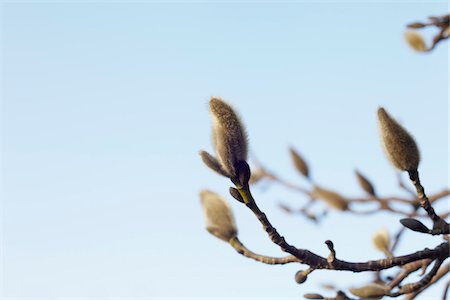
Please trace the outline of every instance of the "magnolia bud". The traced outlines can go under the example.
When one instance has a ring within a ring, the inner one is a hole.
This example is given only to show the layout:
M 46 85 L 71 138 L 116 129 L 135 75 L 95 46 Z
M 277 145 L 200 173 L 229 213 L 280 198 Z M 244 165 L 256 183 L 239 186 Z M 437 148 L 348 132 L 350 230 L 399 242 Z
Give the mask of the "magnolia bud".
M 366 299 L 380 299 L 384 296 L 386 295 L 387 291 L 385 287 L 377 284 L 370 284 L 360 288 L 356 288 L 350 289 L 349 290 L 352 294 L 358 297 Z
M 235 223 L 233 214 L 231 209 L 227 202 L 223 199 L 217 194 L 208 190 L 203 190 L 200 192 L 201 202 L 203 209 L 204 215 L 206 223 L 206 227 L 207 231 L 218 238 L 227 242 L 232 238 L 237 236 L 237 229 Z
M 399 124 L 382 108 L 378 108 L 378 125 L 384 148 L 388 158 L 393 165 L 397 168 L 404 171 L 412 171 L 417 170 L 420 160 L 420 156 L 418 148 L 412 136 Z
M 295 275 L 295 281 L 299 284 L 304 283 L 307 279 L 307 277 L 309 273 L 305 271 L 300 271 L 302 270 L 298 271 Z
M 309 169 L 307 164 L 305 161 L 295 149 L 291 148 L 290 147 L 290 152 L 295 168 L 304 176 L 308 178 L 309 176 Z
M 389 232 L 385 229 L 380 229 L 373 234 L 372 239 L 375 248 L 384 253 L 389 257 L 391 256 L 390 247 L 390 237 Z
M 306 293 L 308 294 L 304 294 L 304 298 L 309 299 L 317 300 L 321 299 L 325 299 L 322 295 L 314 293 Z
M 329 206 L 338 210 L 344 211 L 347 210 L 348 206 L 348 202 L 344 197 L 337 193 L 336 192 L 325 189 L 318 186 L 315 186 L 313 191 L 312 192 L 312 196 L 317 199 L 321 199 L 326 202 Z
M 221 175 L 222 175 L 226 177 L 230 177 L 229 176 L 222 168 L 222 167 L 215 157 L 214 157 L 207 152 L 205 151 L 200 151 L 200 155 L 202 159 L 202 160 L 205 164 L 207 166 L 214 171 Z
M 427 51 L 427 48 L 424 40 L 422 36 L 416 32 L 414 31 L 407 31 L 404 36 L 408 44 L 415 50 L 419 52 L 423 52 Z
M 230 105 L 219 98 L 212 98 L 210 101 L 210 110 L 213 122 L 213 144 L 217 155 L 217 159 L 223 169 L 231 178 L 236 177 L 238 164 L 241 161 L 245 161 L 247 158 L 248 147 L 247 142 L 247 136 L 244 128 L 237 114 Z
M 359 184 L 364 191 L 373 196 L 376 196 L 375 190 L 372 184 L 366 177 L 362 175 L 359 171 L 355 170 L 355 174 L 357 178 Z
M 246 203 L 245 202 L 238 190 L 236 188 L 230 187 L 229 190 L 230 195 L 235 199 L 242 203 Z
M 423 223 L 415 219 L 411 218 L 405 218 L 400 220 L 400 223 L 411 230 L 418 232 L 425 233 L 429 233 L 430 231 Z

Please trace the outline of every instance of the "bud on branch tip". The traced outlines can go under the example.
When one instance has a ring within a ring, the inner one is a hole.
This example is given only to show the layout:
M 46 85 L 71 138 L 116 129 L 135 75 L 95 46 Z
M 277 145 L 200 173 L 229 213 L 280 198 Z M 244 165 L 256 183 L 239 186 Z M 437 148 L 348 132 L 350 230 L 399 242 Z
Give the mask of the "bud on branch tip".
M 420 160 L 420 156 L 418 148 L 412 136 L 386 112 L 384 108 L 378 108 L 378 125 L 384 149 L 388 158 L 393 165 L 397 168 L 404 171 L 412 171 L 417 170 Z
M 246 161 L 248 151 L 247 136 L 243 125 L 238 115 L 231 106 L 221 99 L 213 97 L 210 101 L 210 108 L 213 124 L 213 145 L 215 149 L 218 161 L 224 171 L 228 174 L 230 178 L 236 177 L 239 162 Z

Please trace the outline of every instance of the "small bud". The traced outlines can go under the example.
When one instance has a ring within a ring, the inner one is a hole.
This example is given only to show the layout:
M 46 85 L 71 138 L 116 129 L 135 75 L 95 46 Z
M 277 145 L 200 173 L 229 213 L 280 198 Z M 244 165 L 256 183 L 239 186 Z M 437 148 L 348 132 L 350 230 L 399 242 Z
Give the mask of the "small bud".
M 423 223 L 415 219 L 411 218 L 405 218 L 400 220 L 400 223 L 404 226 L 411 230 L 418 232 L 425 233 L 429 233 L 430 231 Z
M 237 236 L 237 229 L 235 223 L 233 214 L 231 209 L 227 202 L 223 199 L 217 194 L 211 191 L 207 190 L 202 190 L 200 194 L 205 219 L 206 223 L 206 227 L 207 231 L 218 238 L 227 242 L 232 238 Z
M 397 168 L 404 171 L 410 171 L 417 170 L 420 160 L 420 156 L 418 148 L 412 136 L 388 114 L 383 108 L 378 108 L 378 125 L 384 148 L 387 156 L 391 163 Z
M 312 197 L 317 199 L 321 199 L 325 201 L 329 206 L 338 210 L 344 211 L 348 209 L 348 202 L 344 197 L 337 193 L 336 192 L 325 189 L 318 186 L 315 186 L 314 190 L 312 192 Z
M 245 203 L 244 200 L 239 192 L 236 188 L 230 187 L 229 190 L 231 196 L 235 199 L 242 203 Z
M 357 178 L 359 184 L 364 191 L 373 196 L 376 196 L 375 190 L 372 184 L 366 177 L 362 175 L 359 171 L 355 170 L 355 174 Z
M 236 182 L 233 182 L 238 186 L 243 186 L 248 185 L 248 183 L 251 177 L 251 172 L 250 167 L 246 161 L 238 161 L 236 165 L 236 178 L 240 181 Z M 234 181 L 234 179 L 231 180 Z
M 306 293 L 308 294 L 304 294 L 304 298 L 309 299 L 316 300 L 325 299 L 322 295 L 314 293 Z
M 291 148 L 289 149 L 290 151 L 291 157 L 295 167 L 301 174 L 307 178 L 309 178 L 309 169 L 307 164 L 305 161 L 295 149 Z
M 287 213 L 292 213 L 293 211 L 290 207 L 282 203 L 279 203 L 279 205 L 280 209 Z
M 372 237 L 372 241 L 375 247 L 375 248 L 384 253 L 385 253 L 385 255 L 389 257 L 393 255 L 391 254 L 390 249 L 390 237 L 389 232 L 385 229 L 380 229 L 374 233 Z
M 366 299 L 380 299 L 387 294 L 387 291 L 385 287 L 377 284 L 370 284 L 360 288 L 356 288 L 350 289 L 349 290 L 352 294 L 358 297 Z
M 419 22 L 415 22 L 415 23 L 408 24 L 407 27 L 413 29 L 417 29 L 422 28 L 427 26 L 424 24 Z
M 205 151 L 200 151 L 200 155 L 202 159 L 202 160 L 205 164 L 207 166 L 214 171 L 223 176 L 228 177 L 230 176 L 222 169 L 222 168 L 220 164 L 215 157 L 214 157 L 207 152 Z
M 304 283 L 307 279 L 307 277 L 309 273 L 306 272 L 301 270 L 299 271 L 295 274 L 295 281 L 299 284 L 300 284 Z
M 414 31 L 407 31 L 404 36 L 408 44 L 415 50 L 419 52 L 423 52 L 427 51 L 427 48 L 424 40 L 421 35 Z
M 237 114 L 230 105 L 219 98 L 212 98 L 210 101 L 210 110 L 213 121 L 213 144 L 217 155 L 217 159 L 223 169 L 231 178 L 236 177 L 238 164 L 241 161 L 245 161 L 247 158 L 248 147 L 247 142 L 247 136 L 244 128 Z

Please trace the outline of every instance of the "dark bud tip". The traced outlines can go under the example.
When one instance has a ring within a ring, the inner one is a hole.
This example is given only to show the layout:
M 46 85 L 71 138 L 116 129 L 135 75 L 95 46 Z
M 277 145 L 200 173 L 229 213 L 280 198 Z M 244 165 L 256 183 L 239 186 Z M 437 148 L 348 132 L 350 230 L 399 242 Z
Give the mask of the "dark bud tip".
M 307 279 L 307 273 L 306 275 L 304 271 L 298 271 L 295 275 L 295 281 L 299 284 L 300 284 L 304 283 Z
M 244 200 L 239 192 L 236 188 L 230 187 L 229 190 L 230 195 L 235 199 L 240 202 L 243 203 L 244 203 Z
M 236 173 L 236 177 L 231 179 L 233 180 L 232 181 L 236 186 L 241 187 L 247 186 L 249 182 L 251 175 L 251 171 L 249 166 L 247 162 L 245 161 L 239 161 L 237 164 Z
M 325 243 L 330 250 L 334 249 L 334 245 L 332 241 L 330 240 L 326 240 Z
M 424 233 L 429 233 L 430 231 L 423 223 L 415 219 L 411 218 L 405 218 L 400 220 L 400 223 L 407 228 L 413 231 Z

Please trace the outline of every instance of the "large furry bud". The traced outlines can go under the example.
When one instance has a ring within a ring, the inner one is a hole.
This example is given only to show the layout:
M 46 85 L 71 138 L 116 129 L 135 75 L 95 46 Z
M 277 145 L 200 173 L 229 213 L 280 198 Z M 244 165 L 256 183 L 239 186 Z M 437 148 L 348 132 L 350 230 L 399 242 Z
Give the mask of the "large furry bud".
M 237 236 L 237 230 L 232 210 L 226 201 L 221 197 L 217 194 L 211 191 L 207 190 L 202 190 L 200 193 L 201 203 L 203 207 L 203 210 L 206 223 L 206 227 L 207 231 L 218 238 L 227 242 L 232 238 Z
M 378 108 L 378 121 L 379 129 L 385 151 L 390 162 L 397 168 L 404 171 L 412 171 L 417 170 L 420 160 L 420 156 L 418 148 L 412 136 L 385 111 L 384 108 Z
M 418 33 L 414 31 L 407 31 L 404 36 L 405 36 L 405 39 L 410 46 L 410 47 L 419 52 L 424 52 L 428 50 L 424 40 L 422 36 Z
M 222 168 L 231 178 L 236 177 L 238 166 L 239 161 L 246 161 L 248 149 L 246 132 L 244 127 L 241 122 L 239 117 L 232 107 L 221 99 L 219 98 L 212 98 L 210 101 L 210 110 L 213 122 L 213 143 L 216 153 L 218 162 L 219 162 Z

